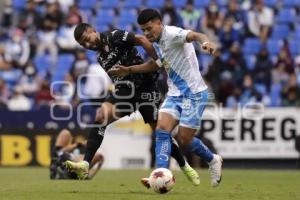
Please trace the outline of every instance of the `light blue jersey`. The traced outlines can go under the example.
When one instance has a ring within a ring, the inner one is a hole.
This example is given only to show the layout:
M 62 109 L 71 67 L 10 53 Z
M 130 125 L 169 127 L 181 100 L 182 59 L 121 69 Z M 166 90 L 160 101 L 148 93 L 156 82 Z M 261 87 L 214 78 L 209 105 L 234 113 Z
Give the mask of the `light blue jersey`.
M 158 43 L 154 43 L 153 45 L 164 66 L 166 70 L 168 75 L 168 79 L 167 81 L 169 90 L 167 96 L 185 96 L 198 93 L 207 89 L 207 87 L 200 73 L 199 66 L 197 58 L 193 44 L 186 42 L 186 36 L 190 31 L 182 29 L 178 27 L 172 26 L 164 26 L 164 28 L 160 39 Z
M 165 112 L 172 115 L 176 119 L 178 119 L 180 125 L 186 127 L 197 129 L 200 128 L 200 120 L 205 107 L 208 101 L 208 94 L 207 87 L 200 73 L 199 66 L 195 51 L 193 44 L 186 41 L 186 36 L 191 31 L 172 26 L 165 26 L 159 42 L 153 44 L 153 45 L 163 64 L 168 74 L 168 94 L 160 109 L 160 112 Z

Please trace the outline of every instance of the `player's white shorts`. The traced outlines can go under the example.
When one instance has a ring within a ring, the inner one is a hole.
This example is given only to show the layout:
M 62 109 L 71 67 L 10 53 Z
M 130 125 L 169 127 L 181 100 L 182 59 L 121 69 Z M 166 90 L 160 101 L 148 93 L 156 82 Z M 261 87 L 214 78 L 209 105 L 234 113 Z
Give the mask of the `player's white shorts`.
M 195 129 L 200 129 L 201 119 L 204 109 L 207 104 L 208 100 L 208 90 L 203 90 L 205 91 L 199 92 L 199 93 L 187 96 L 167 96 L 160 108 L 159 111 L 160 112 L 168 113 L 169 114 L 179 121 L 179 125 L 182 126 Z

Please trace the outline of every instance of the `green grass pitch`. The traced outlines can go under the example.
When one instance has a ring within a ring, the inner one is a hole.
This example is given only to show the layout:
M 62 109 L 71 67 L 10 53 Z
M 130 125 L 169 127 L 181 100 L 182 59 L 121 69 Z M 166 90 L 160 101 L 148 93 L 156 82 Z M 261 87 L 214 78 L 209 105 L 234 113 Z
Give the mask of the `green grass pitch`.
M 169 194 L 157 194 L 150 190 L 145 189 L 139 182 L 141 178 L 150 173 L 150 171 L 140 170 L 101 170 L 94 179 L 89 181 L 53 180 L 49 180 L 48 168 L 0 168 L 0 200 L 106 200 L 158 200 L 156 199 L 171 200 L 296 200 L 300 199 L 300 171 L 276 170 L 233 170 L 225 169 L 223 172 L 223 180 L 221 185 L 217 188 L 211 188 L 209 184 L 209 175 L 207 169 L 200 169 L 201 182 L 200 186 L 196 187 L 191 185 L 180 171 L 175 171 L 176 183 L 174 188 Z

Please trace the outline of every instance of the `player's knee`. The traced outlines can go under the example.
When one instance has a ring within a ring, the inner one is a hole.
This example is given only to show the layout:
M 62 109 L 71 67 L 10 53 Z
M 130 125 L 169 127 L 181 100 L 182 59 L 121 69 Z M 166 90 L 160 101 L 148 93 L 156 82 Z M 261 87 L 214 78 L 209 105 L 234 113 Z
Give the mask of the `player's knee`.
M 105 117 L 102 109 L 97 109 L 95 120 L 96 122 L 101 124 L 105 122 Z
M 169 124 L 166 124 L 158 123 L 156 127 L 156 130 L 163 130 L 169 132 L 173 131 L 172 130 L 170 126 L 167 125 Z

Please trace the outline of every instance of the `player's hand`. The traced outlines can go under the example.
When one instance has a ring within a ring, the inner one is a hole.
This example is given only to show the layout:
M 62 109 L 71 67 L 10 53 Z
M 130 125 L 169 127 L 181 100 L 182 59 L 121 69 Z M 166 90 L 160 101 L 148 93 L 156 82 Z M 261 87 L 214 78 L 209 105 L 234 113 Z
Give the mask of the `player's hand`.
M 126 75 L 130 74 L 130 69 L 129 67 L 125 67 L 125 66 L 120 65 L 115 67 L 114 68 L 109 70 L 107 73 L 112 76 L 116 76 L 121 77 L 128 76 Z
M 212 55 L 214 55 L 214 54 L 216 50 L 216 44 L 212 42 L 204 42 L 202 46 L 202 49 Z

